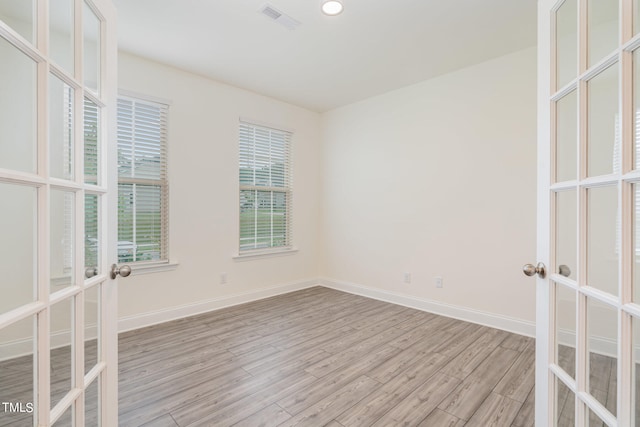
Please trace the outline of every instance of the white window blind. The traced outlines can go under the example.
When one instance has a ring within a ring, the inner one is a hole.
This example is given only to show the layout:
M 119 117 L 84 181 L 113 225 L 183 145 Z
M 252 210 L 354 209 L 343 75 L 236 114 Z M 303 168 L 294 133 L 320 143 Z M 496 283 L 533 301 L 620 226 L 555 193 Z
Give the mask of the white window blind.
M 84 98 L 84 174 L 86 183 L 94 184 L 98 184 L 99 165 L 98 158 L 99 154 L 99 138 L 100 110 L 98 106 L 88 98 Z M 85 267 L 98 267 L 99 257 L 99 207 L 98 196 L 93 194 L 85 194 Z
M 240 252 L 263 249 L 291 247 L 291 221 L 292 199 L 291 158 L 291 141 L 292 133 L 241 121 L 239 132 L 239 170 L 240 192 L 240 237 L 239 246 Z
M 167 167 L 167 129 L 168 105 L 127 97 L 119 97 L 118 102 L 118 254 L 119 262 L 160 261 L 168 260 L 168 190 Z

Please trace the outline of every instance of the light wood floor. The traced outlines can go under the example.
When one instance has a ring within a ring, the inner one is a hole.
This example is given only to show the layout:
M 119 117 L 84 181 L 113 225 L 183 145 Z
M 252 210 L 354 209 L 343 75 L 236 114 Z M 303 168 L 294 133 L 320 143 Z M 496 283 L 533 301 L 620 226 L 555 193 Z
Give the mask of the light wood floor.
M 485 327 L 328 289 L 317 287 L 130 332 L 120 335 L 120 425 L 136 427 L 236 426 L 392 426 L 405 425 L 428 426 L 533 426 L 534 343 L 532 339 Z M 31 368 L 14 363 L 10 371 L 0 363 L 2 377 L 21 368 L 24 376 Z M 66 416 L 59 425 L 70 425 Z M 95 404 L 90 410 L 95 417 Z M 66 372 L 61 366 L 56 372 Z
M 375 300 L 317 287 L 139 330 L 120 335 L 120 425 L 136 427 L 217 426 L 385 426 L 410 425 L 433 426 L 533 426 L 534 343 L 532 339 Z M 30 358 L 0 364 L 4 386 L 13 383 L 12 396 L 25 395 L 27 400 L 32 388 L 19 385 L 31 371 Z M 68 347 L 52 354 L 53 401 L 62 397 L 69 381 Z M 0 419 L 0 426 L 30 425 L 28 419 L 14 417 L 8 424 Z M 89 419 L 95 419 L 94 390 L 87 398 Z M 55 425 L 71 425 L 68 414 Z M 88 354 L 95 353 L 95 346 L 88 345 Z
M 306 290 L 124 334 L 120 338 L 120 425 L 125 426 L 273 426 L 277 425 L 348 426 L 422 425 L 427 426 L 533 426 L 534 343 L 531 339 L 480 326 L 323 288 Z

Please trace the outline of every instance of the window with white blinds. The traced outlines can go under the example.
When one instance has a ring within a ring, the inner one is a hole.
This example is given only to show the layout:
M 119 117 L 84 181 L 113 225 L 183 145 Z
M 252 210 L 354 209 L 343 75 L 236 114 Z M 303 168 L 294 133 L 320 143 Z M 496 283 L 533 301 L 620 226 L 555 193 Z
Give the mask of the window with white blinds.
M 284 131 L 241 121 L 239 133 L 240 233 L 239 246 L 240 252 L 291 247 L 291 209 L 292 204 L 291 153 L 291 132 Z
M 168 260 L 168 190 L 167 167 L 167 127 L 168 105 L 127 97 L 119 97 L 118 102 L 118 133 L 118 262 L 163 261 Z

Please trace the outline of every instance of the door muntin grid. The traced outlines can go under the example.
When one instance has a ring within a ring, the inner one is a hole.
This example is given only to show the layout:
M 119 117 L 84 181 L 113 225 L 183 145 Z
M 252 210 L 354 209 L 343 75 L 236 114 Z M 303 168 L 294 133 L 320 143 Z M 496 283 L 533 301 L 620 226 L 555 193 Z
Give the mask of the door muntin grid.
M 66 0 L 62 2 L 26 0 L 0 3 L 0 56 L 0 62 L 7 64 L 0 72 L 6 87 L 18 92 L 9 97 L 4 89 L 0 105 L 2 128 L 0 132 L 0 153 L 10 153 L 0 163 L 0 191 L 16 204 L 0 213 L 4 229 L 2 248 L 10 248 L 14 256 L 1 258 L 0 270 L 6 270 L 2 284 L 3 304 L 0 308 L 0 401 L 11 403 L 0 407 L 0 417 L 11 416 L 19 423 L 50 425 L 96 425 L 104 416 L 102 400 L 105 366 L 101 342 L 105 312 L 102 307 L 105 276 L 107 233 L 102 220 L 107 209 L 104 170 L 107 149 L 100 142 L 105 136 L 104 116 L 100 113 L 107 103 L 102 95 L 106 23 L 98 8 L 108 3 L 102 0 Z M 85 263 L 95 268 L 97 274 L 87 277 Z M 87 238 L 91 241 L 89 257 L 85 251 Z M 20 372 L 12 381 L 7 381 L 11 372 Z M 86 105 L 91 105 L 90 112 L 84 120 Z M 84 214 L 91 209 L 91 219 Z
M 550 117 L 551 129 L 551 248 L 550 344 L 553 349 L 549 367 L 553 379 L 549 384 L 551 425 L 609 425 L 636 425 L 640 422 L 632 391 L 638 389 L 636 363 L 640 362 L 637 333 L 630 325 L 637 325 L 640 307 L 632 302 L 633 287 L 632 270 L 637 261 L 635 246 L 633 186 L 639 182 L 640 174 L 633 171 L 635 147 L 633 135 L 635 111 L 632 95 L 633 52 L 640 44 L 640 38 L 631 29 L 637 26 L 638 14 L 620 13 L 637 9 L 638 1 L 565 0 L 557 2 L 550 12 L 552 39 Z M 572 275 L 561 274 L 560 263 L 568 259 L 576 264 L 568 267 Z M 567 108 L 569 96 L 577 97 L 574 114 Z M 572 58 L 571 43 L 575 38 L 577 52 Z M 568 410 L 567 402 L 575 400 L 574 413 Z M 569 203 L 564 194 L 577 194 Z M 575 12 L 574 20 L 566 16 Z M 575 152 L 575 164 L 570 164 Z M 567 28 L 577 33 L 569 34 Z

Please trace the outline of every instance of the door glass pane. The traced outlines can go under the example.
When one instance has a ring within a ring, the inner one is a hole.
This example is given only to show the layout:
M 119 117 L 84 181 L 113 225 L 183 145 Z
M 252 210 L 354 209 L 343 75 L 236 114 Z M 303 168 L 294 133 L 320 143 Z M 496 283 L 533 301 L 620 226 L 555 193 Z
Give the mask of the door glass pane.
M 555 418 L 557 427 L 574 427 L 575 413 L 575 396 L 571 390 L 560 380 L 556 378 L 556 414 Z
M 556 273 L 559 273 L 574 280 L 576 279 L 577 263 L 577 199 L 575 190 L 556 193 Z
M 35 173 L 37 165 L 36 98 L 37 94 L 36 85 L 36 63 L 0 36 L 0 95 L 0 168 Z M 0 5 L 4 4 L 0 0 Z M 20 141 L 19 145 L 15 141 Z
M 86 289 L 84 294 L 85 298 L 85 302 L 84 306 L 85 310 L 85 341 L 84 345 L 85 353 L 85 373 L 87 373 L 98 363 L 98 349 L 99 313 L 99 284 L 90 288 Z
M 37 190 L 30 187 L 0 183 L 0 200 L 10 200 L 12 203 L 3 203 L 0 213 L 0 234 L 2 242 L 0 246 L 0 274 L 3 279 L 0 282 L 0 315 L 35 300 L 36 276 L 35 272 L 36 260 L 37 195 Z
M 589 355 L 588 363 L 589 381 L 589 393 L 614 415 L 616 415 L 617 397 L 617 336 L 618 321 L 617 310 L 592 298 L 588 298 L 587 317 L 587 340 Z
M 608 427 L 606 423 L 599 418 L 591 409 L 588 409 L 588 426 L 591 427 Z
M 34 317 L 29 317 L 0 330 L 0 402 L 6 402 L 12 405 L 6 411 L 4 407 L 0 407 L 0 425 L 7 426 L 33 426 L 34 394 L 34 383 L 33 379 L 34 365 Z
M 10 26 L 14 30 L 27 40 L 33 43 L 35 39 L 35 28 L 34 24 L 35 8 L 35 0 L 0 0 L 0 19 Z
M 576 0 L 566 0 L 559 9 L 556 14 L 556 44 L 557 90 L 576 78 L 578 65 L 577 48 L 578 33 L 577 28 L 578 16 Z
M 86 87 L 97 93 L 99 89 L 100 63 L 100 21 L 88 5 L 83 2 L 84 50 L 84 66 L 83 70 L 84 74 L 84 83 Z
M 633 26 L 634 30 L 634 34 L 637 34 L 640 30 L 640 0 L 633 0 L 633 8 L 634 24 Z
M 634 289 L 633 294 L 633 301 L 636 303 L 640 303 L 640 184 L 635 184 L 632 186 L 633 200 L 633 205 L 634 211 L 633 215 L 634 231 L 633 233 L 634 239 L 632 256 L 634 261 L 633 266 Z
M 73 102 L 74 96 L 74 90 L 54 75 L 50 75 L 50 121 L 49 125 L 50 133 L 50 173 L 52 177 L 60 178 L 70 180 L 74 178 L 73 160 L 74 154 L 73 112 L 74 108 Z
M 634 88 L 634 107 L 633 112 L 634 134 L 634 169 L 640 169 L 640 49 L 633 52 L 633 59 L 634 74 L 633 76 Z
M 576 91 L 572 91 L 557 102 L 556 107 L 557 112 L 556 115 L 557 126 L 556 135 L 556 182 L 572 180 L 577 179 L 577 150 L 578 132 L 577 134 L 578 117 L 577 98 Z
M 73 320 L 73 307 L 74 297 L 69 298 L 50 307 L 50 311 L 51 333 L 50 337 L 51 343 L 51 370 L 51 409 L 72 389 L 72 348 L 73 336 L 72 332 Z
M 640 425 L 640 319 L 634 317 L 632 326 L 633 330 L 633 345 L 632 349 L 633 353 L 633 380 L 632 384 L 635 397 L 633 414 L 635 421 L 632 425 Z
M 51 293 L 55 292 L 63 288 L 74 284 L 74 264 L 75 252 L 74 248 L 75 234 L 75 218 L 74 193 L 57 190 L 52 190 L 50 198 L 51 214 Z
M 89 184 L 98 184 L 99 168 L 99 150 L 100 146 L 99 129 L 99 118 L 100 110 L 98 106 L 90 100 L 86 98 L 84 100 L 84 170 L 85 182 Z
M 575 363 L 576 359 L 575 355 L 576 343 L 576 292 L 573 290 L 560 284 L 556 284 L 556 320 L 557 364 L 574 379 L 575 377 Z
M 587 237 L 587 284 L 613 295 L 618 295 L 618 228 L 619 224 L 617 219 L 618 197 L 617 186 L 587 189 L 587 201 L 588 205 L 587 218 L 588 222 Z
M 618 45 L 618 36 L 619 32 L 618 25 L 618 0 L 588 0 L 588 9 L 589 65 L 592 66 L 616 49 Z
M 619 170 L 621 130 L 619 122 L 618 101 L 618 65 L 614 64 L 588 82 L 588 102 L 589 106 L 588 127 L 588 176 L 593 176 L 609 174 Z
M 72 404 L 64 413 L 53 425 L 56 427 L 73 427 L 73 417 L 74 405 Z
M 89 194 L 85 194 L 85 201 L 85 279 L 89 279 L 99 274 L 99 258 L 100 254 L 99 233 L 99 199 L 97 195 Z
M 61 67 L 70 74 L 74 75 L 74 37 L 73 33 L 74 23 L 74 0 L 51 0 L 49 8 L 50 14 L 50 44 L 51 56 L 55 63 Z
M 99 427 L 101 423 L 100 424 L 99 382 L 99 378 L 97 378 L 88 386 L 85 392 L 85 425 L 88 426 Z

